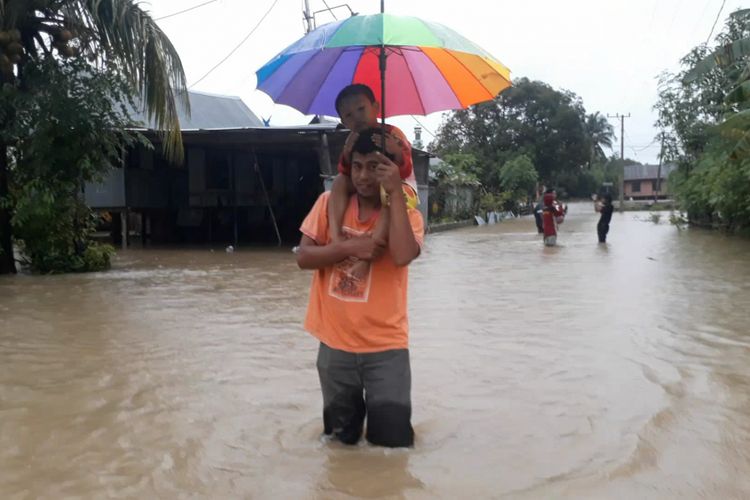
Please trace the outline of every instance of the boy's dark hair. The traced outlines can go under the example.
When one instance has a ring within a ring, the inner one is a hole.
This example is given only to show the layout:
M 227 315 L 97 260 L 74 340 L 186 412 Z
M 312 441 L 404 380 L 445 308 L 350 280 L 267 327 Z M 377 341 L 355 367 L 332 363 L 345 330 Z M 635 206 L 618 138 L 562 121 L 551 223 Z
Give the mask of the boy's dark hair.
M 555 192 L 555 189 L 550 187 L 551 188 L 547 188 L 544 192 L 544 194 L 553 193 Z
M 347 98 L 362 95 L 368 98 L 371 103 L 375 103 L 376 101 L 375 95 L 370 87 L 364 84 L 352 84 L 343 88 L 336 97 L 335 104 L 336 111 L 340 116 L 340 106 L 342 101 Z
M 608 204 L 612 204 L 612 195 L 610 194 L 605 194 L 604 199 L 605 203 Z
M 353 145 L 349 159 L 350 165 L 351 163 L 354 152 L 364 155 L 377 151 L 383 154 L 392 161 L 395 161 L 395 157 L 391 154 L 384 151 L 374 143 L 373 138 L 379 138 L 381 131 L 379 128 L 370 128 L 362 131 Z

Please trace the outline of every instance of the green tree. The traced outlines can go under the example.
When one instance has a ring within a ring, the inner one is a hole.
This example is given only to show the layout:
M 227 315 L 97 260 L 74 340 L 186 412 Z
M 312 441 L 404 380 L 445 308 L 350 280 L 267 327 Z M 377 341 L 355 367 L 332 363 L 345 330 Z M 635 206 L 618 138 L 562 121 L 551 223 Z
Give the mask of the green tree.
M 443 157 L 448 153 L 466 153 L 474 155 L 477 161 L 479 179 L 488 190 L 500 190 L 498 167 L 520 155 L 526 155 L 536 168 L 539 178 L 547 184 L 554 184 L 565 173 L 576 175 L 589 163 L 592 153 L 592 142 L 586 130 L 586 113 L 580 98 L 571 92 L 555 90 L 545 83 L 522 78 L 515 81 L 513 86 L 493 100 L 473 106 L 469 109 L 457 111 L 448 116 L 439 129 L 436 140 L 430 145 L 430 150 Z M 605 140 L 605 134 L 599 137 L 600 143 Z
M 688 212 L 691 222 L 706 222 L 733 230 L 750 228 L 750 113 L 750 10 L 742 10 L 730 15 L 723 30 L 716 38 L 714 46 L 702 45 L 694 48 L 681 60 L 682 70 L 676 74 L 665 73 L 661 80 L 659 100 L 656 106 L 659 116 L 658 125 L 663 129 L 666 139 L 665 159 L 677 162 L 679 168 L 672 178 L 677 197 Z
M 479 181 L 477 175 L 477 163 L 475 155 L 459 153 L 449 153 L 436 164 L 430 168 L 430 177 L 444 184 L 457 186 L 462 185 L 478 185 Z
M 0 0 L 0 86 L 26 92 L 30 89 L 25 77 L 26 70 L 45 61 L 60 61 L 66 59 L 79 59 L 88 61 L 92 68 L 103 69 L 117 73 L 128 81 L 131 95 L 136 95 L 159 129 L 168 130 L 164 145 L 167 156 L 179 161 L 182 155 L 181 138 L 175 101 L 179 99 L 187 109 L 188 105 L 185 76 L 179 56 L 169 40 L 150 16 L 133 0 L 32 0 L 24 1 Z M 0 139 L 0 274 L 15 272 L 12 250 L 12 235 L 11 220 L 14 208 L 9 192 L 12 162 L 10 144 L 3 135 Z M 16 112 L 9 92 L 3 92 L 4 99 L 0 104 L 0 129 L 7 129 L 14 120 Z
M 537 184 L 538 179 L 538 175 L 533 163 L 529 157 L 525 155 L 520 155 L 504 163 L 499 172 L 499 180 L 501 188 L 505 191 L 511 193 L 512 201 L 516 202 L 520 200 L 527 201 L 533 194 Z
M 607 158 L 603 148 L 611 149 L 613 144 L 614 136 L 614 129 L 605 116 L 597 112 L 586 115 L 585 128 L 588 142 L 589 152 L 589 158 L 588 165 L 590 169 L 594 164 L 605 162 Z
M 126 147 L 138 139 L 147 144 L 142 136 L 126 130 L 134 125 L 126 113 L 130 104 L 129 84 L 119 74 L 93 68 L 86 62 L 73 59 L 57 62 L 49 60 L 27 67 L 25 77 L 28 87 L 27 92 L 16 92 L 14 97 L 18 99 L 13 127 L 17 136 L 23 138 L 14 145 L 15 166 L 11 193 L 15 208 L 12 224 L 27 264 L 33 271 L 42 273 L 98 270 L 108 267 L 112 247 L 99 245 L 90 241 L 96 218 L 82 200 L 82 188 L 85 182 L 100 180 L 103 172 L 118 165 Z M 112 102 L 122 103 L 113 108 Z

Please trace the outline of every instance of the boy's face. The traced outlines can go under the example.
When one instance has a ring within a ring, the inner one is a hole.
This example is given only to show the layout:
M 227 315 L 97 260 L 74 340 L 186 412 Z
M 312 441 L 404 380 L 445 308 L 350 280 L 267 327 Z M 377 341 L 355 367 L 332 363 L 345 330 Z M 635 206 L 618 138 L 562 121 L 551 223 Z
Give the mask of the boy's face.
M 339 109 L 340 117 L 342 122 L 345 127 L 353 131 L 358 132 L 377 125 L 377 118 L 379 110 L 379 104 L 376 102 L 372 102 L 364 95 L 359 94 L 345 98 L 340 102 Z
M 379 161 L 377 154 L 374 152 L 364 155 L 353 151 L 351 165 L 351 180 L 359 196 L 366 198 L 380 197 L 379 184 L 376 177 L 376 171 Z

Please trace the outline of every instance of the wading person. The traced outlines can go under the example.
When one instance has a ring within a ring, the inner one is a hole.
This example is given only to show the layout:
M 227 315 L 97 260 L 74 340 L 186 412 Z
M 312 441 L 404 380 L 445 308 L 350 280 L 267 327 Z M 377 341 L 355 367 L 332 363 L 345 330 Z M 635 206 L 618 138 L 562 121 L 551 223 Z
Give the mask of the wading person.
M 597 228 L 599 243 L 606 243 L 606 238 L 609 231 L 611 218 L 612 218 L 613 210 L 612 197 L 610 194 L 606 194 L 603 199 L 603 201 L 596 204 L 596 210 L 600 213 L 600 217 Z
M 545 246 L 555 246 L 557 242 L 557 225 L 564 221 L 565 212 L 565 208 L 560 206 L 556 198 L 556 192 L 552 189 L 548 189 L 543 196 L 543 206 L 542 217 L 544 241 Z
M 347 444 L 356 444 L 361 437 L 366 422 L 366 439 L 372 444 L 393 447 L 411 446 L 413 442 L 411 419 L 411 377 L 408 346 L 407 291 L 408 264 L 419 255 L 424 233 L 423 222 L 420 212 L 408 206 L 402 193 L 402 182 L 398 166 L 376 148 L 373 138 L 380 131 L 368 128 L 360 132 L 352 146 L 350 155 L 351 179 L 355 192 L 348 201 L 342 223 L 343 238 L 332 241 L 328 214 L 329 192 L 320 196 L 301 226 L 302 238 L 296 251 L 299 268 L 315 270 L 304 327 L 320 341 L 317 364 L 323 399 L 324 433 Z M 388 211 L 387 241 L 373 236 L 378 220 Z M 380 188 L 381 184 L 390 197 L 388 206 L 381 205 Z

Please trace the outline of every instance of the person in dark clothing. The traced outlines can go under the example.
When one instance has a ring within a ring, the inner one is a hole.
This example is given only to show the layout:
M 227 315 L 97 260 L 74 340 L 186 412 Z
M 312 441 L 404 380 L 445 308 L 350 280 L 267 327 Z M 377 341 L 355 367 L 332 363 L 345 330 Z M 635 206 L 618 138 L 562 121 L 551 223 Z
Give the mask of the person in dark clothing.
M 603 202 L 597 202 L 596 209 L 600 214 L 600 218 L 597 227 L 598 237 L 600 243 L 605 243 L 607 235 L 609 231 L 609 227 L 613 212 L 612 196 L 610 194 L 606 194 L 603 199 Z
M 543 234 L 543 222 L 542 218 L 543 206 L 541 197 L 534 207 L 534 214 L 536 226 L 538 230 L 538 234 Z

